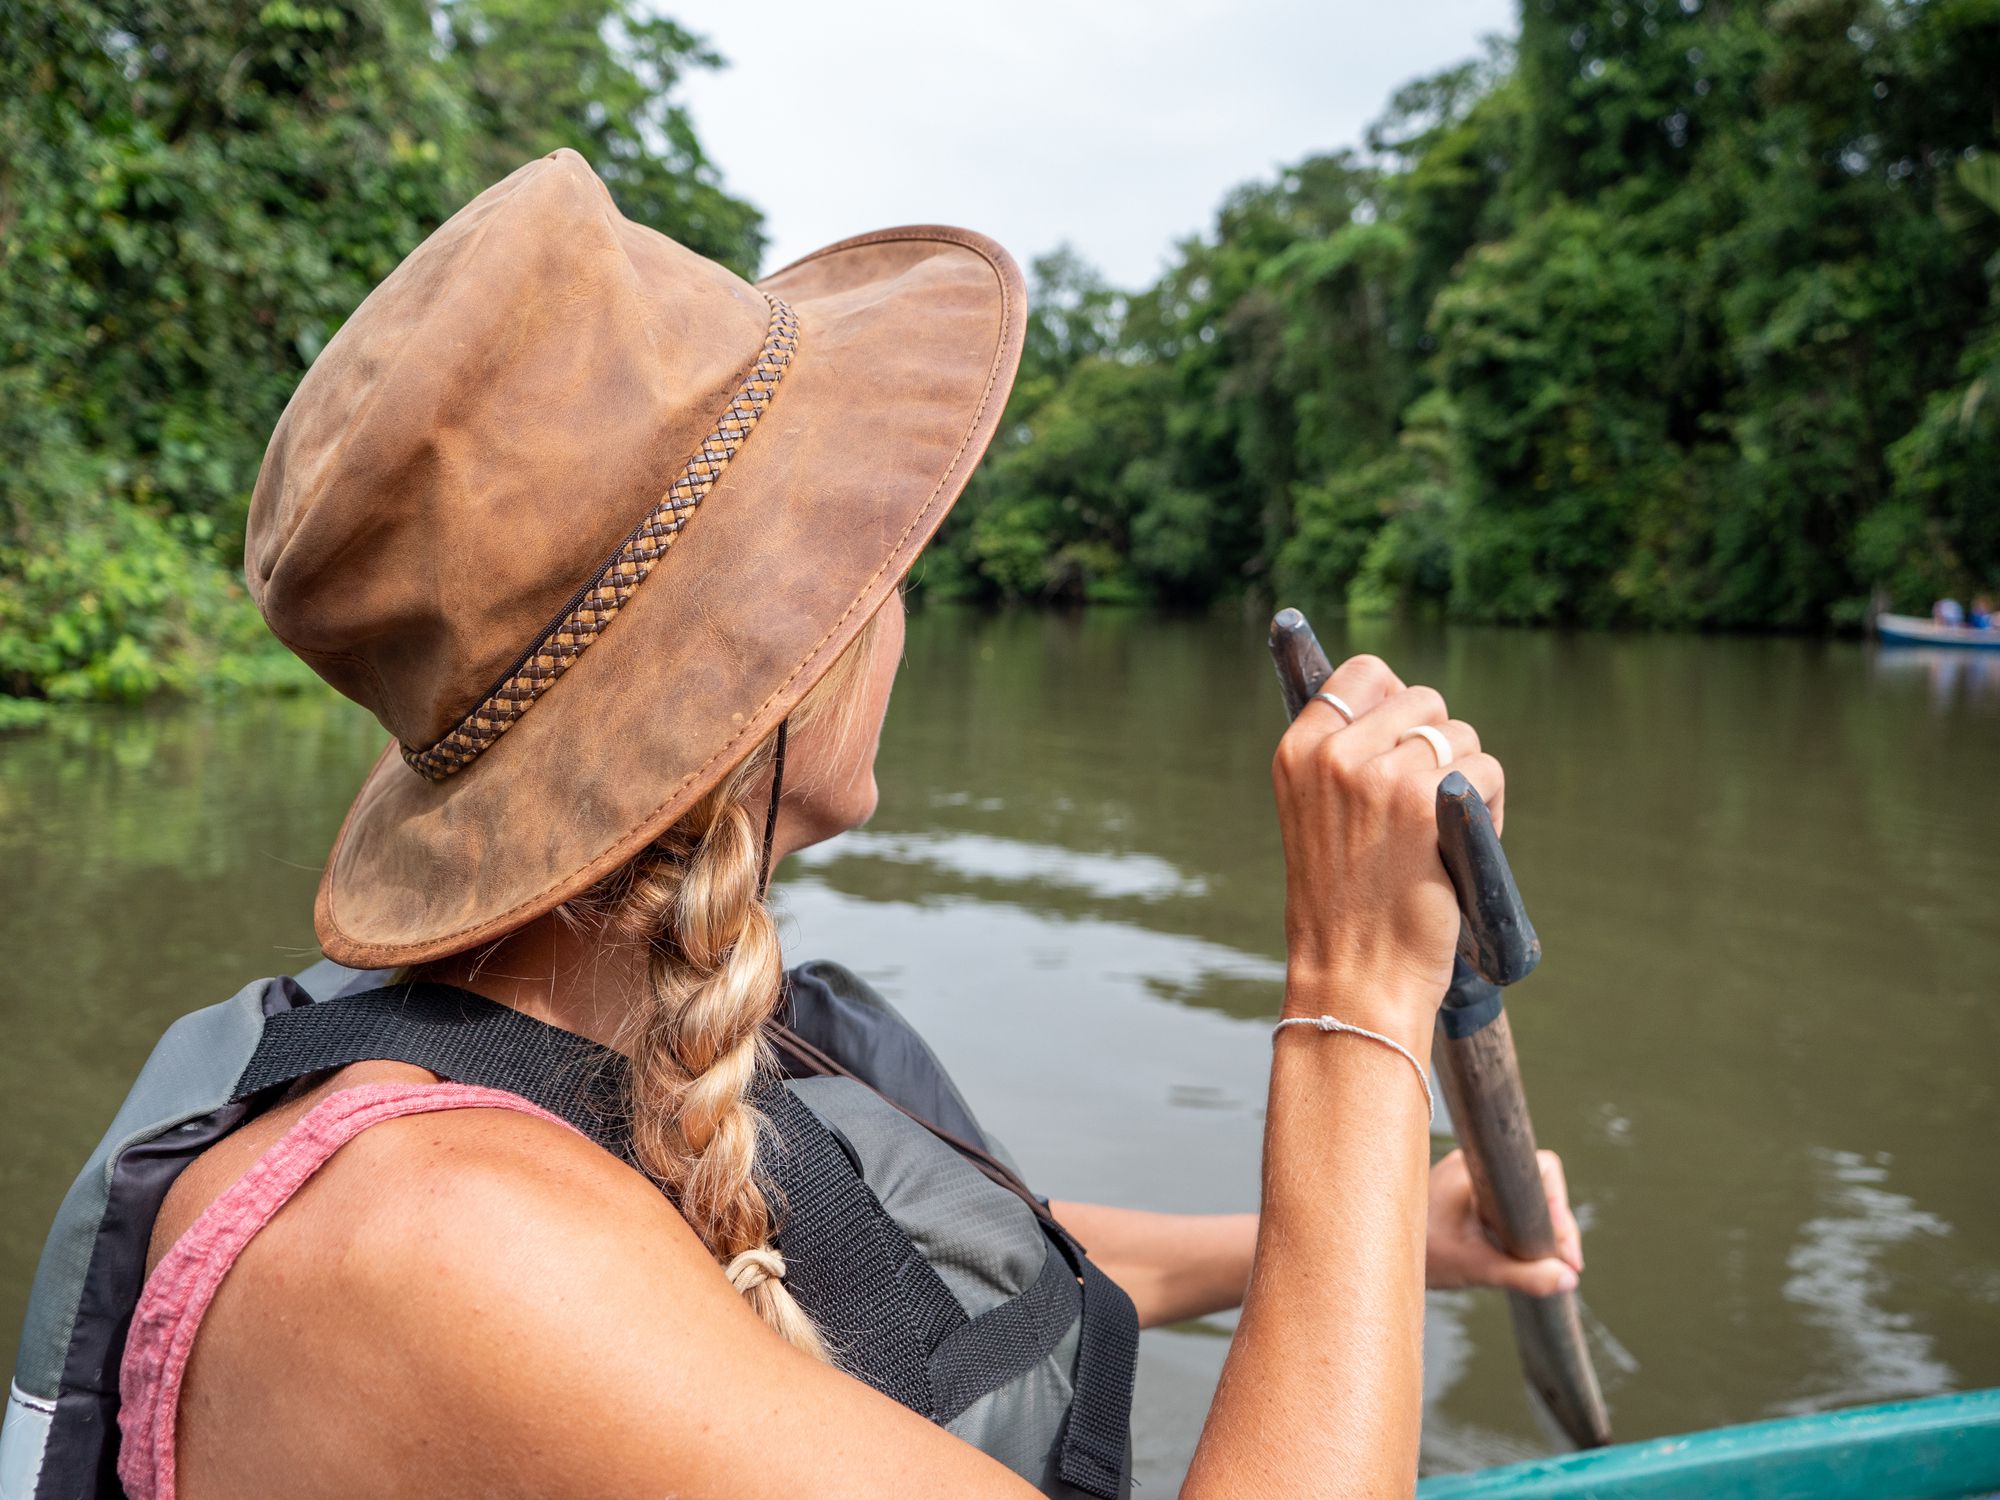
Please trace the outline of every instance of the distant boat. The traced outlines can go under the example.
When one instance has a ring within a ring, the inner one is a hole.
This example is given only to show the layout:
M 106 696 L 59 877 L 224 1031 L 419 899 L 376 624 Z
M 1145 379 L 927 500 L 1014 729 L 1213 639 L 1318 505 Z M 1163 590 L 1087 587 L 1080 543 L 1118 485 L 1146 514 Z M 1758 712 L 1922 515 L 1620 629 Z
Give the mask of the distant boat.
M 1927 618 L 1884 613 L 1875 617 L 1875 628 L 1880 639 L 1886 644 L 1917 644 L 1993 650 L 2000 650 L 2000 628 L 1979 629 L 1961 625 L 1941 625 Z

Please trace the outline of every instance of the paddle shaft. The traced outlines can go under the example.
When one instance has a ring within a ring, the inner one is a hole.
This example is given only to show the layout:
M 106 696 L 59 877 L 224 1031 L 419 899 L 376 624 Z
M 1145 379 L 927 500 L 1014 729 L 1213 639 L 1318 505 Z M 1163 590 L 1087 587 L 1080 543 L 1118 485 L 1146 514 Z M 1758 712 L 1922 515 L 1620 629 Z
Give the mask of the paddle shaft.
M 1434 1056 L 1456 1136 L 1464 1152 L 1482 1220 L 1502 1250 L 1519 1260 L 1543 1259 L 1557 1253 L 1556 1237 L 1539 1168 L 1536 1139 L 1502 994 L 1460 961 L 1437 1024 Z M 1608 1416 L 1582 1329 L 1577 1295 L 1571 1290 L 1540 1299 L 1509 1292 L 1509 1305 L 1524 1373 L 1564 1432 L 1580 1447 L 1602 1446 L 1612 1439 Z
M 1440 856 L 1459 896 L 1463 923 L 1455 974 L 1438 1021 L 1434 1055 L 1459 1143 L 1464 1150 L 1480 1214 L 1502 1249 L 1517 1259 L 1539 1259 L 1555 1254 L 1555 1235 L 1540 1174 L 1535 1137 L 1499 984 L 1515 982 L 1538 965 L 1542 951 L 1482 799 L 1464 778 L 1453 772 L 1438 787 Z M 1523 1372 L 1566 1434 L 1581 1447 L 1601 1446 L 1610 1440 L 1609 1420 L 1582 1331 L 1577 1295 L 1573 1291 L 1542 1299 L 1508 1294 Z M 1330 678 L 1332 666 L 1300 611 L 1286 609 L 1273 618 L 1270 646 L 1288 711 L 1295 717 Z

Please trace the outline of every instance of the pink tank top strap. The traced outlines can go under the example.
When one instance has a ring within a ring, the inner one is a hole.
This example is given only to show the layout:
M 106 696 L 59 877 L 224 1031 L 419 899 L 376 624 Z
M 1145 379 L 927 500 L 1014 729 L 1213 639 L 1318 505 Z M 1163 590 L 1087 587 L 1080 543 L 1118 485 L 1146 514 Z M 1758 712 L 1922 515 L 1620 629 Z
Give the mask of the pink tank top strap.
M 118 1474 L 130 1500 L 173 1500 L 175 1493 L 175 1437 L 178 1401 L 184 1373 L 200 1323 L 219 1286 L 248 1242 L 339 1148 L 375 1123 L 413 1114 L 465 1108 L 504 1108 L 574 1128 L 524 1099 L 496 1089 L 443 1083 L 362 1085 L 336 1092 L 312 1108 L 206 1209 L 168 1251 L 147 1280 L 131 1324 L 120 1373 L 122 1446 Z

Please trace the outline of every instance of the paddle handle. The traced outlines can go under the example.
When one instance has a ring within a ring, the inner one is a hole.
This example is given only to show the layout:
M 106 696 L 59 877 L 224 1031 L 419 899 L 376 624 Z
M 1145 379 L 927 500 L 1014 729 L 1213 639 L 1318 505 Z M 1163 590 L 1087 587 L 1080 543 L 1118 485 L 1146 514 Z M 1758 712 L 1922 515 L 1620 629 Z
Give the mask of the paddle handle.
M 1462 918 L 1458 955 L 1483 977 L 1501 986 L 1516 983 L 1540 964 L 1541 947 L 1489 813 L 1477 790 L 1460 773 L 1452 772 L 1440 782 L 1437 804 L 1440 855 L 1460 900 Z M 1289 717 L 1296 717 L 1331 677 L 1333 668 L 1304 615 L 1294 608 L 1279 610 L 1270 627 L 1270 649 Z

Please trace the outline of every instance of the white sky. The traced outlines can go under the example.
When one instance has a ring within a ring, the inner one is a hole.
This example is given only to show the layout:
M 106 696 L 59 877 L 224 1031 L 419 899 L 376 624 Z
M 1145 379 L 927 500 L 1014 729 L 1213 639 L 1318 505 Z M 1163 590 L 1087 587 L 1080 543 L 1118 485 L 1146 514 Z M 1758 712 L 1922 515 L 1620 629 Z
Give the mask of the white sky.
M 1313 152 L 1354 145 L 1400 83 L 1474 56 L 1484 35 L 1513 30 L 1514 0 L 1420 0 L 1413 6 L 1333 0 L 932 0 L 927 5 L 878 0 L 662 0 L 662 9 L 710 41 L 732 64 L 724 71 L 690 77 L 685 94 L 700 136 L 731 190 L 763 208 L 770 237 L 766 271 L 848 234 L 908 223 L 954 223 L 994 235 L 1023 263 L 1067 239 L 1121 287 L 1150 283 L 1175 240 L 1207 227 L 1226 190 Z

